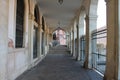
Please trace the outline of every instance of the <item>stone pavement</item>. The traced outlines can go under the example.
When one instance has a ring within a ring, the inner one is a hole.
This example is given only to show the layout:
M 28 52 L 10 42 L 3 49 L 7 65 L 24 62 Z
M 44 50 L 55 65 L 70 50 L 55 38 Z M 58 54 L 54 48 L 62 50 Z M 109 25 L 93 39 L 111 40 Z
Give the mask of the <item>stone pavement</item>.
M 94 71 L 92 70 L 87 70 L 83 68 L 82 67 L 79 61 L 74 60 L 70 55 L 69 52 L 65 46 L 58 46 L 53 48 L 52 48 L 44 60 L 41 61 L 38 65 L 31 69 L 32 70 L 27 71 L 21 75 L 21 76 L 16 79 L 17 80 L 102 80 L 102 76 L 101 76 Z

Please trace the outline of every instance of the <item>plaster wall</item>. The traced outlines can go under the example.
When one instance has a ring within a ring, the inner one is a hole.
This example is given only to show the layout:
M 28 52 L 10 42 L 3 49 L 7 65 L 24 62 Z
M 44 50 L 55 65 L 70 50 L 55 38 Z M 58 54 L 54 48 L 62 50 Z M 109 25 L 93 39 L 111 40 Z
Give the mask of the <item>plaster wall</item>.
M 0 0 L 0 80 L 7 80 L 6 71 L 7 60 L 8 46 L 8 15 L 9 1 L 7 0 Z

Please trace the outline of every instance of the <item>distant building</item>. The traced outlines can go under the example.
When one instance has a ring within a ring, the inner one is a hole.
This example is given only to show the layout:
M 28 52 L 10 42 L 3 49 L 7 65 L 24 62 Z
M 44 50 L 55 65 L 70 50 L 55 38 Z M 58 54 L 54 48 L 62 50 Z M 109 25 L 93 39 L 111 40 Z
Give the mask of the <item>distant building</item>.
M 58 27 L 55 32 L 56 32 L 56 39 L 59 41 L 60 45 L 66 45 L 66 34 L 64 30 L 59 27 Z

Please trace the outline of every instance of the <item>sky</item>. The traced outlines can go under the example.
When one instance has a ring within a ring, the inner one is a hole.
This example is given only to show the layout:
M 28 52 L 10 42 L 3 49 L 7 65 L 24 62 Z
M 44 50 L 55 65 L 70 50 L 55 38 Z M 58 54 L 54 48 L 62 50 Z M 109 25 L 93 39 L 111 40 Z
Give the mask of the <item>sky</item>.
M 97 22 L 97 28 L 98 28 L 102 27 L 106 25 L 106 4 L 104 0 L 97 0 L 99 1 L 98 4 L 98 8 L 97 13 L 98 17 Z

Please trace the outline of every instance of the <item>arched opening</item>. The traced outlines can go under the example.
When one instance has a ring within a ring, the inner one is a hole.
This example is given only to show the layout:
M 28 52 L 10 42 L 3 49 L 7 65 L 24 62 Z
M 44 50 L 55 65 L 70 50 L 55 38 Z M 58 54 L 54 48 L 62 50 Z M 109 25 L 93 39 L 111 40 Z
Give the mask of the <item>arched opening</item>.
M 16 19 L 16 29 L 15 42 L 15 47 L 18 48 L 22 48 L 23 46 L 23 41 L 24 37 L 23 39 L 24 33 L 24 8 L 25 8 L 24 4 L 24 0 L 17 0 L 17 6 Z
M 96 47 L 96 49 L 93 49 L 92 53 L 93 51 L 92 58 L 92 64 L 93 68 L 94 68 L 103 74 L 104 74 L 106 65 L 106 50 L 107 36 L 106 20 L 106 5 L 105 0 L 99 0 L 98 3 L 97 16 L 98 14 L 97 23 L 97 29 L 92 32 L 92 44 L 93 48 Z
M 56 29 L 55 30 L 53 33 L 53 43 L 52 41 L 53 46 L 62 45 L 66 45 L 66 34 L 64 30 L 65 29 L 63 29 L 59 27 Z
M 94 55 L 93 51 L 96 51 L 96 44 L 95 46 L 96 42 L 96 40 L 93 44 L 92 39 L 92 35 L 91 37 L 93 30 L 97 29 L 97 12 L 98 0 L 90 0 L 89 9 L 85 11 L 87 12 L 86 15 L 85 19 L 86 25 L 86 29 L 85 42 L 86 40 L 85 44 L 86 42 L 85 46 L 86 44 L 85 49 L 85 56 L 86 54 L 85 58 L 84 67 L 87 68 L 93 68 L 93 61 L 94 63 L 93 58 L 94 60 L 93 53 Z
M 33 57 L 34 59 L 37 58 L 38 54 L 38 25 L 35 25 L 34 23 L 33 34 Z M 40 20 L 39 22 L 39 10 L 36 4 L 34 11 L 34 15 L 35 19 L 34 21 L 37 23 L 35 24 L 39 24 Z

